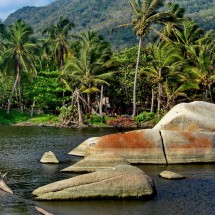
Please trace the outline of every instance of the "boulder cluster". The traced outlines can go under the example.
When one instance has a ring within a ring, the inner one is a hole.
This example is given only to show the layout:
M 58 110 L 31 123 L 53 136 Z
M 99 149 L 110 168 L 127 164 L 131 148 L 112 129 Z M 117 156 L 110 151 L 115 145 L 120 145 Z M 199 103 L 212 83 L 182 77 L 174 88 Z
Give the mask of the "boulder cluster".
M 155 186 L 151 178 L 138 168 L 129 164 L 177 164 L 192 163 L 215 162 L 215 104 L 203 102 L 193 102 L 191 103 L 184 103 L 177 105 L 165 115 L 161 121 L 153 129 L 145 129 L 116 134 L 107 135 L 100 137 L 94 137 L 87 139 L 68 154 L 78 156 L 83 156 L 84 159 L 73 165 L 62 170 L 64 172 L 74 172 L 78 173 L 87 172 L 91 173 L 82 175 L 49 184 L 39 188 L 33 191 L 33 195 L 40 200 L 64 200 L 106 198 L 134 198 L 153 197 L 156 193 Z M 167 179 L 180 179 L 184 178 L 182 175 L 168 171 L 164 171 L 158 175 Z

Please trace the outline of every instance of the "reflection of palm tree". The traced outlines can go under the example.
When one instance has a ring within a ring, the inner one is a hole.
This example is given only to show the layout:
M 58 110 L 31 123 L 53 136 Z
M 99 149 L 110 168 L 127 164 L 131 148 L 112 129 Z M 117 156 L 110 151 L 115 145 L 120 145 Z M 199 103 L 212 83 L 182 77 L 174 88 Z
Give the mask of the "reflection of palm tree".
M 70 28 L 74 27 L 74 24 L 67 19 L 61 17 L 59 21 L 56 25 L 53 25 L 43 31 L 43 34 L 48 34 L 48 38 L 45 40 L 44 47 L 46 50 L 48 55 L 52 55 L 50 56 L 54 59 L 56 59 L 58 66 L 58 68 L 62 68 L 64 65 L 65 61 L 64 59 L 65 55 L 67 56 L 70 49 L 70 41 L 68 40 Z
M 161 32 L 160 34 L 156 29 L 152 28 L 152 24 L 158 23 L 160 24 L 169 20 L 170 17 L 172 17 L 170 13 L 164 12 L 159 12 L 159 10 L 163 4 L 163 0 L 129 0 L 129 2 L 135 15 L 135 17 L 132 21 L 131 23 L 123 24 L 117 27 L 117 28 L 126 27 L 133 27 L 134 31 L 135 31 L 138 38 L 139 38 L 138 53 L 136 65 L 134 81 L 133 90 L 133 112 L 132 116 L 136 116 L 136 93 L 137 77 L 140 58 L 140 50 L 142 45 L 142 41 L 144 38 L 151 30 L 155 32 L 161 36 Z
M 19 102 L 21 110 L 22 110 L 22 105 L 21 90 L 20 83 L 21 75 L 21 71 L 28 73 L 32 76 L 36 75 L 34 52 L 36 50 L 36 46 L 35 42 L 30 36 L 33 32 L 32 28 L 25 23 L 24 21 L 20 20 L 16 21 L 14 25 L 7 28 L 3 36 L 4 41 L 5 45 L 5 49 L 2 55 L 2 67 L 7 71 L 11 71 L 15 69 L 16 77 L 11 93 L 10 97 L 8 101 L 8 114 L 10 108 L 12 97 L 14 93 L 16 87 L 18 86 L 19 98 Z

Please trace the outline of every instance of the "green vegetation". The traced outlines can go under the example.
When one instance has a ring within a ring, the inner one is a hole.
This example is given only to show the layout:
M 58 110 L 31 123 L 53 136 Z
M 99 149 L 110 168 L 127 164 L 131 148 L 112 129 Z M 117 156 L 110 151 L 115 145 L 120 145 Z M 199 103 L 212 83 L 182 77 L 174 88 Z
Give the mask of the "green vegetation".
M 115 28 L 128 27 L 128 31 L 132 32 L 131 26 L 139 40 L 139 45 L 135 45 L 120 51 L 113 51 L 109 42 L 94 29 L 72 35 L 70 29 L 79 31 L 78 23 L 72 22 L 65 17 L 59 16 L 58 22 L 45 26 L 41 29 L 42 35 L 36 39 L 33 35 L 33 28 L 22 20 L 18 20 L 12 25 L 0 24 L 0 104 L 1 116 L 0 123 L 6 124 L 26 121 L 30 123 L 43 123 L 54 124 L 58 123 L 62 126 L 102 125 L 107 124 L 118 127 L 133 126 L 149 121 L 155 124 L 164 113 L 178 103 L 199 100 L 210 102 L 215 102 L 215 40 L 213 32 L 203 30 L 194 20 L 185 16 L 184 9 L 179 5 L 170 3 L 162 7 L 162 0 L 131 0 L 123 4 L 123 10 L 131 12 L 125 20 L 127 24 L 123 24 L 124 19 L 116 20 L 122 23 L 115 22 Z M 115 5 L 115 1 L 100 1 L 102 9 L 108 10 Z M 88 2 L 83 3 L 77 7 L 83 12 L 88 10 Z M 100 20 L 103 15 L 99 16 L 98 10 L 93 13 Z M 22 110 L 19 112 L 9 112 L 10 108 Z M 73 1 L 62 2 L 62 7 L 66 6 Z M 48 115 L 37 116 L 38 110 Z M 92 1 L 95 10 L 98 6 L 96 1 Z M 52 5 L 58 5 L 60 1 L 55 1 Z M 106 19 L 106 26 L 110 27 Z
M 58 21 L 56 17 L 64 16 L 64 18 L 68 18 L 77 26 L 71 31 L 74 33 L 92 29 L 103 35 L 114 47 L 122 49 L 126 47 L 130 47 L 136 43 L 136 39 L 133 33 L 130 29 L 123 29 L 110 34 L 111 29 L 123 23 L 126 23 L 130 21 L 132 16 L 132 11 L 127 0 L 92 0 L 88 1 L 78 0 L 58 0 L 45 7 L 25 7 L 10 15 L 4 24 L 12 24 L 18 19 L 22 19 L 32 26 L 37 37 L 40 38 L 43 31 L 45 29 Z M 214 13 L 215 9 L 214 0 L 166 0 L 165 2 L 179 3 L 182 8 L 186 8 L 186 14 L 200 24 L 200 26 L 206 30 L 215 29 L 215 15 Z
M 9 114 L 7 114 L 5 110 L 0 109 L 0 124 L 8 125 L 13 124 L 22 123 L 36 125 L 44 124 L 49 125 L 57 124 L 59 123 L 58 116 L 51 114 L 40 114 L 32 116 L 31 117 L 30 113 L 24 112 L 25 113 L 20 113 L 20 111 L 16 110 L 11 110 Z

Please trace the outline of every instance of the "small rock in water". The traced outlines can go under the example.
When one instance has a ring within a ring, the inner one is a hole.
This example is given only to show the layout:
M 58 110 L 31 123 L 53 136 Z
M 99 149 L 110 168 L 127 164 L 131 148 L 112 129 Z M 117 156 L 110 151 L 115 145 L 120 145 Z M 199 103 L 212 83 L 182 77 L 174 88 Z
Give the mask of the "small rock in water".
M 160 173 L 159 176 L 166 179 L 184 179 L 185 177 L 177 173 L 176 173 L 169 171 L 164 171 Z
M 59 162 L 55 155 L 52 151 L 48 151 L 50 152 L 45 152 L 40 161 L 42 163 L 47 163 L 51 164 L 55 163 L 59 163 Z

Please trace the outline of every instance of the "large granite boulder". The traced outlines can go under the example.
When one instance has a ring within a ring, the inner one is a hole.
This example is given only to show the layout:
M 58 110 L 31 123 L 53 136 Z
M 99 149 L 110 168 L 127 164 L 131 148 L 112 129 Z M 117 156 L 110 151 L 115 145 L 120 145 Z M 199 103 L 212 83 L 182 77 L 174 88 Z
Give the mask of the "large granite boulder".
M 166 159 L 169 164 L 182 163 L 187 163 L 210 162 L 215 162 L 215 133 L 207 132 L 186 132 L 172 131 L 162 130 L 161 133 L 162 139 L 163 137 L 163 142 L 165 151 Z
M 198 131 L 215 132 L 215 104 L 199 101 L 194 101 L 196 102 L 186 103 L 182 103 L 177 105 L 170 110 L 160 121 L 154 128 L 155 129 L 163 130 L 184 131 Z
M 160 131 L 155 129 L 144 129 L 122 133 L 116 134 L 106 135 L 93 140 L 88 142 L 87 152 L 86 155 L 98 154 L 102 154 L 107 153 L 124 158 L 131 163 L 136 163 L 159 164 L 166 164 L 163 148 L 162 140 L 160 135 Z
M 89 138 L 82 143 L 67 154 L 71 155 L 80 156 L 85 156 L 86 154 L 86 150 L 89 144 L 90 144 L 99 137 L 91 137 L 93 138 Z
M 48 151 L 50 152 L 45 152 L 40 160 L 41 163 L 52 164 L 54 164 L 59 163 L 59 162 L 55 155 L 52 151 Z
M 156 194 L 156 190 L 152 179 L 148 176 L 141 170 L 139 168 L 127 165 L 120 165 L 109 169 L 100 170 L 92 173 L 86 174 L 63 180 L 46 185 L 39 188 L 33 191 L 33 195 L 39 200 L 67 200 L 88 199 L 92 199 L 99 198 L 97 199 L 112 198 L 133 198 L 137 199 L 145 197 L 150 197 Z
M 103 169 L 110 168 L 111 168 L 118 165 L 130 165 L 130 163 L 126 160 L 123 158 L 116 156 L 115 156 L 112 154 L 94 154 L 96 155 L 91 155 L 82 160 L 78 162 L 73 165 L 63 169 L 62 172 L 91 172 Z

